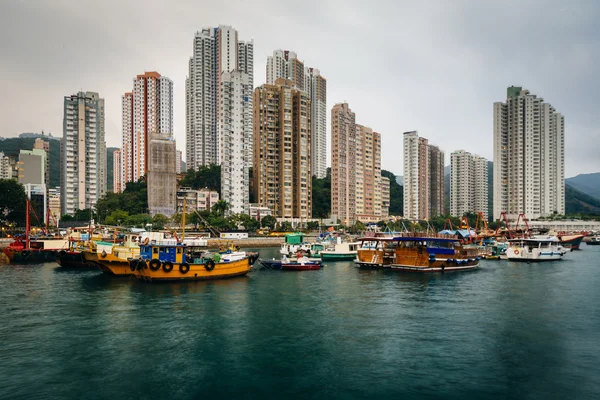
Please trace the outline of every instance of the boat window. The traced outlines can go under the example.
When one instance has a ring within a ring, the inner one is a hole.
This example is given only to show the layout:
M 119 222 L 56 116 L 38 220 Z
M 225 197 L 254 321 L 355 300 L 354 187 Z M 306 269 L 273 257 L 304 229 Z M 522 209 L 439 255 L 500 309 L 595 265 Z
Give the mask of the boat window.
M 158 247 L 154 247 L 153 249 L 153 253 L 156 254 L 158 254 L 159 250 L 159 249 Z
M 177 250 L 177 254 L 181 254 L 182 252 L 182 248 L 178 247 Z

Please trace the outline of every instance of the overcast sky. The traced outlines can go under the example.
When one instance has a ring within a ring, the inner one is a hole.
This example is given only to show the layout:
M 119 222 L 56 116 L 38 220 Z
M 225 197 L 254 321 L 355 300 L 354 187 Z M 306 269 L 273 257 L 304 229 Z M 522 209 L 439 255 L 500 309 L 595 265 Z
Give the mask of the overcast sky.
M 544 99 L 566 116 L 566 177 L 600 170 L 600 1 L 432 1 L 278 0 L 180 1 L 70 0 L 34 1 L 0 0 L 0 137 L 16 136 L 22 132 L 49 132 L 62 137 L 63 97 L 81 90 L 97 91 L 106 101 L 106 145 L 121 146 L 121 94 L 132 89 L 132 78 L 145 71 L 156 71 L 174 80 L 174 129 L 178 148 L 185 151 L 185 82 L 194 34 L 198 30 L 223 24 L 234 26 L 242 40 L 254 39 L 255 87 L 264 83 L 266 58 L 277 48 L 294 50 L 307 66 L 318 68 L 327 80 L 327 108 L 345 100 L 356 114 L 356 121 L 382 133 L 382 168 L 402 175 L 402 133 L 413 129 L 446 152 L 446 164 L 452 151 L 462 149 L 493 159 L 493 101 L 505 101 L 507 85 L 523 86 Z

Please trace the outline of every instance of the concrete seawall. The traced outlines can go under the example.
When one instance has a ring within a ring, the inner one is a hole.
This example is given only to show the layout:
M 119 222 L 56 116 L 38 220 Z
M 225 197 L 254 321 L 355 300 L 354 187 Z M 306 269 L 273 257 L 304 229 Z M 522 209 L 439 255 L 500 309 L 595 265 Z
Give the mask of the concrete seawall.
M 247 248 L 276 247 L 279 247 L 284 241 L 284 237 L 252 237 L 245 239 L 226 239 L 214 238 L 208 239 L 208 249 L 217 249 L 221 246 L 227 246 L 231 244 L 238 246 L 242 249 Z

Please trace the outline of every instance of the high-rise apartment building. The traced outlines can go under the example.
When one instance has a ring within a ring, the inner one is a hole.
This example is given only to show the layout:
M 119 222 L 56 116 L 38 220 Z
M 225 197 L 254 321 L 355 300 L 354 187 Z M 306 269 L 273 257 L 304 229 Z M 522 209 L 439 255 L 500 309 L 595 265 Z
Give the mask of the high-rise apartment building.
M 498 102 L 494 103 L 494 217 L 499 216 L 501 212 L 507 212 L 510 218 L 514 218 L 523 213 L 531 219 L 554 214 L 565 214 L 564 161 L 564 117 L 542 99 L 521 88 L 512 86 L 507 89 L 507 103 Z
M 239 40 L 237 31 L 231 27 L 222 25 L 216 28 L 206 28 L 195 34 L 193 46 L 193 54 L 189 61 L 189 74 L 186 80 L 186 152 L 187 168 L 197 169 L 201 166 L 221 163 L 220 157 L 221 153 L 219 133 L 219 128 L 221 120 L 221 101 L 220 97 L 222 74 L 237 71 L 247 74 L 248 85 L 253 89 L 253 41 L 246 42 Z
M 113 151 L 113 193 L 119 193 L 123 192 L 125 188 L 122 179 L 122 170 L 123 162 L 121 149 Z
M 312 174 L 320 178 L 325 178 L 327 169 L 326 160 L 327 152 L 326 148 L 327 138 L 326 128 L 327 124 L 326 87 L 326 80 L 320 73 L 319 69 L 306 67 L 303 62 L 298 59 L 296 52 L 285 50 L 275 50 L 272 56 L 267 57 L 267 84 L 273 85 L 278 78 L 283 78 L 291 81 L 293 86 L 307 93 L 311 104 L 311 128 L 312 136 L 311 145 L 312 163 L 311 168 Z
M 102 177 L 106 170 L 106 150 L 104 124 L 105 116 L 104 99 L 100 98 L 97 92 L 80 92 L 64 98 L 63 138 L 61 144 L 62 165 L 61 172 L 61 192 L 62 214 L 73 215 L 77 210 L 91 208 L 106 193 L 106 182 Z
M 181 174 L 183 169 L 182 166 L 182 152 L 179 150 L 177 150 L 176 153 L 176 172 L 177 174 Z
M 148 150 L 149 142 L 153 135 L 168 136 L 173 137 L 173 83 L 169 78 L 162 76 L 157 72 L 147 72 L 137 76 L 133 81 L 133 91 L 126 93 L 122 96 L 122 122 L 123 126 L 122 149 L 122 183 L 135 182 L 147 173 L 148 167 Z
M 356 151 L 355 166 L 355 215 L 354 220 L 359 220 L 363 222 L 375 222 L 379 221 L 382 214 L 381 179 L 381 135 L 370 128 L 362 125 L 356 124 L 355 151 Z
M 383 208 L 383 201 L 381 183 L 381 135 L 370 128 L 355 123 L 355 115 L 350 109 L 347 103 L 334 105 L 332 112 L 332 158 L 331 181 L 331 202 L 332 216 L 336 216 L 343 224 L 350 225 L 359 220 L 363 222 L 377 222 L 390 211 Z
M 483 212 L 486 219 L 488 219 L 488 172 L 487 159 L 467 152 L 463 150 L 459 150 L 451 153 L 450 194 L 450 212 L 452 216 L 461 217 L 469 212 Z
M 249 169 L 252 157 L 252 86 L 249 75 L 240 71 L 222 73 L 220 80 L 221 115 L 219 125 L 219 147 L 221 151 L 220 157 L 221 163 L 221 198 L 229 204 L 228 214 L 248 213 L 249 205 Z
M 332 144 L 331 191 L 331 213 L 343 224 L 351 224 L 356 214 L 355 189 L 356 185 L 354 180 L 355 174 L 356 144 L 355 146 L 356 132 L 355 113 L 351 111 L 347 103 L 335 104 L 332 110 L 331 120 Z
M 306 92 L 297 89 L 293 82 L 282 78 L 277 78 L 274 85 L 266 84 L 256 89 L 254 93 L 254 114 L 253 118 L 254 144 L 253 167 L 254 197 L 259 207 L 268 207 L 276 217 L 291 218 L 312 218 L 311 132 L 311 110 L 310 101 Z
M 404 217 L 413 220 L 426 219 L 444 214 L 444 153 L 438 147 L 430 145 L 427 139 L 419 136 L 417 131 L 404 132 L 403 144 L 404 162 L 404 183 L 403 187 L 404 201 Z
M 9 157 L 3 154 L 5 153 L 0 152 L 0 179 L 12 179 L 13 177 L 13 169 L 11 165 L 11 161 Z
M 45 153 L 45 177 L 44 182 L 48 187 L 50 180 L 50 143 L 40 138 L 36 138 L 33 148 L 43 150 Z
M 381 217 L 384 218 L 389 216 L 390 198 L 390 186 L 391 184 L 390 179 L 386 176 L 381 176 L 381 199 L 382 203 L 381 210 Z

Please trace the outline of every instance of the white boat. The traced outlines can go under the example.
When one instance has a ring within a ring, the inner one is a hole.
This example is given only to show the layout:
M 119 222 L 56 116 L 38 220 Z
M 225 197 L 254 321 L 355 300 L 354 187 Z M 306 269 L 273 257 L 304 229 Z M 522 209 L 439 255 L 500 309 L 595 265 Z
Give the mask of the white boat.
M 511 261 L 549 261 L 560 260 L 567 252 L 569 250 L 562 246 L 559 239 L 555 236 L 536 236 L 531 238 L 515 239 L 509 240 L 509 245 L 506 251 L 507 259 Z
M 591 237 L 589 241 L 585 243 L 588 245 L 600 245 L 600 236 L 593 236 L 595 237 Z
M 357 253 L 361 243 L 355 242 L 353 243 L 336 243 L 334 246 L 320 252 L 321 259 L 324 261 L 351 261 L 356 259 Z

